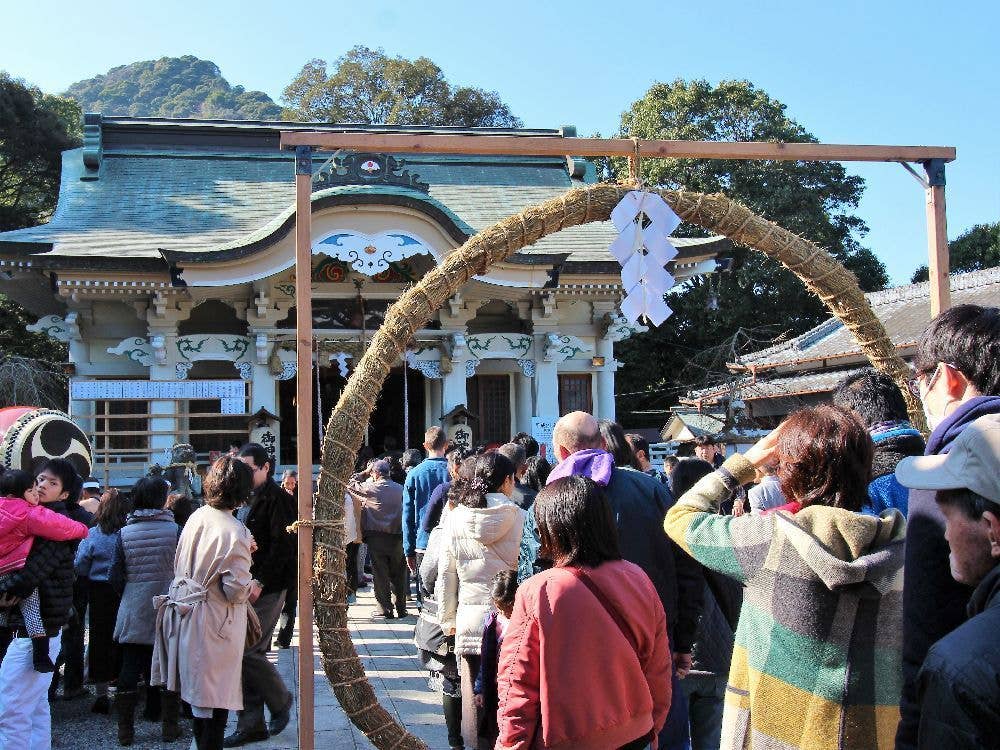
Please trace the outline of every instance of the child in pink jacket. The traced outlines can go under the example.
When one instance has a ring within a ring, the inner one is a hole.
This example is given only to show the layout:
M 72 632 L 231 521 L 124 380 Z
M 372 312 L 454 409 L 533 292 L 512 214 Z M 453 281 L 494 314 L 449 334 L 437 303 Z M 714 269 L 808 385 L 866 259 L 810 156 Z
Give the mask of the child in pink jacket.
M 34 490 L 34 478 L 29 472 L 15 470 L 5 472 L 0 479 L 0 584 L 24 566 L 36 536 L 56 541 L 68 541 L 86 538 L 88 530 L 85 525 L 39 505 Z M 52 672 L 55 668 L 49 656 L 48 639 L 41 616 L 39 594 L 36 590 L 20 601 L 19 606 L 27 634 L 31 637 L 34 669 L 39 672 Z M 9 608 L 0 609 L 0 627 L 7 627 L 10 613 Z

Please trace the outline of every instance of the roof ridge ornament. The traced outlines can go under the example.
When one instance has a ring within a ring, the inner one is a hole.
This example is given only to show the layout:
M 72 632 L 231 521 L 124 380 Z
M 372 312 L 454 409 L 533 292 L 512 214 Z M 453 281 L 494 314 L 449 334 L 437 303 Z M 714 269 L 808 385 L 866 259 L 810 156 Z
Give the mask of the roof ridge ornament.
M 429 184 L 420 180 L 418 175 L 403 169 L 407 161 L 386 153 L 360 152 L 338 150 L 327 160 L 313 176 L 313 191 L 344 185 L 397 185 L 411 188 L 425 193 L 429 193 Z
M 98 113 L 86 113 L 83 117 L 83 150 L 82 154 L 85 172 L 80 179 L 84 181 L 94 181 L 98 179 L 103 156 L 102 129 L 102 115 Z

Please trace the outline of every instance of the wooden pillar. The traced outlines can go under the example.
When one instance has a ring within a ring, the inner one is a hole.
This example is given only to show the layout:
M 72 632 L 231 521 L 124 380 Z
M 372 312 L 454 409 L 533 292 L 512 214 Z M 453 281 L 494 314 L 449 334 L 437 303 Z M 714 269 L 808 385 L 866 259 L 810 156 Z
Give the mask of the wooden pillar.
M 313 416 L 312 411 L 313 365 L 312 361 L 313 335 L 311 300 L 311 227 L 312 149 L 307 146 L 297 146 L 295 153 L 296 218 L 295 235 L 295 269 L 297 381 L 296 396 L 298 492 L 298 520 L 312 520 L 313 516 Z M 312 566 L 313 550 L 313 528 L 308 525 L 298 527 L 298 592 L 299 644 L 298 665 L 299 703 L 298 737 L 300 750 L 314 750 L 314 684 Z
M 932 318 L 950 307 L 949 254 L 946 219 L 945 182 L 945 161 L 941 159 L 932 159 L 922 162 L 927 176 L 926 185 L 926 209 L 928 233 L 929 271 L 931 310 Z

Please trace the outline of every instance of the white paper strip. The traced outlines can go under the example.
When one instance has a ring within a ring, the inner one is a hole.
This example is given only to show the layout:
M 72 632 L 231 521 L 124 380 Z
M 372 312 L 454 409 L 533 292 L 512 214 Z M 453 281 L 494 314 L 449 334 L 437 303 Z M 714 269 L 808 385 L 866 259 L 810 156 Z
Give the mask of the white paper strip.
M 661 325 L 673 312 L 662 299 L 664 295 L 676 282 L 663 266 L 677 255 L 677 251 L 667 238 L 680 224 L 680 218 L 658 194 L 630 190 L 611 212 L 610 218 L 620 233 L 608 249 L 622 267 L 622 283 L 626 293 L 621 305 L 622 315 L 633 324 L 644 317 L 655 325 Z

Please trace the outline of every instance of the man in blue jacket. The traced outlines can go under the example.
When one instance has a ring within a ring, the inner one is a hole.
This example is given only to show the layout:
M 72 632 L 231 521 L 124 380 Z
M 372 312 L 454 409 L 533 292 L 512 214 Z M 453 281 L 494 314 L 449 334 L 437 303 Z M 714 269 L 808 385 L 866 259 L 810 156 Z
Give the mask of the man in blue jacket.
M 450 480 L 445 455 L 448 441 L 447 435 L 441 427 L 433 426 L 426 430 L 423 446 L 427 453 L 427 458 L 408 472 L 403 487 L 403 547 L 407 565 L 417 584 L 418 605 L 422 603 L 420 592 L 419 565 L 428 542 L 429 532 L 421 529 L 419 522 L 424 507 L 428 502 L 432 493 L 437 486 Z
M 848 377 L 838 385 L 833 394 L 833 403 L 856 413 L 868 429 L 874 444 L 872 478 L 868 486 L 869 500 L 862 507 L 861 513 L 877 515 L 890 508 L 898 509 L 905 517 L 908 512 L 908 490 L 899 483 L 895 475 L 896 467 L 904 457 L 923 455 L 926 446 L 922 437 L 909 421 L 905 402 L 899 387 L 892 378 L 871 368 L 866 368 Z

